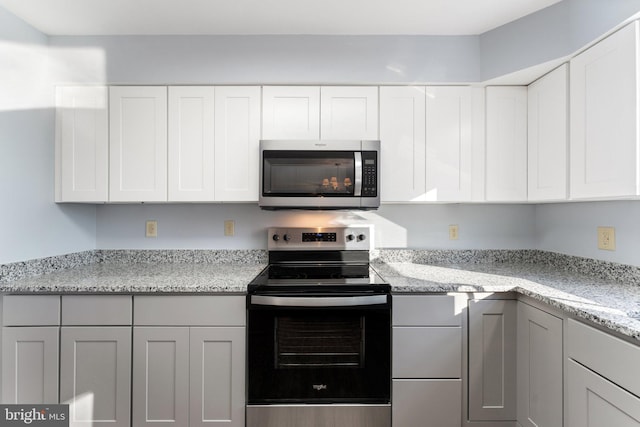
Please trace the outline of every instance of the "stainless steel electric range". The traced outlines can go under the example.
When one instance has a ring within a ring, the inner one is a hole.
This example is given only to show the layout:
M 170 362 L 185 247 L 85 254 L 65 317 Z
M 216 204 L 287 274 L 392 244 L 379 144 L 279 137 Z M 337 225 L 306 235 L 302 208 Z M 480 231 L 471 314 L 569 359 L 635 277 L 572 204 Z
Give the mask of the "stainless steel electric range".
M 248 286 L 248 392 L 247 427 L 291 427 L 312 426 L 335 427 L 389 427 L 391 423 L 390 393 L 391 381 L 391 300 L 389 284 L 377 274 L 369 263 L 369 251 L 372 233 L 369 227 L 354 226 L 329 228 L 273 228 L 268 230 L 269 266 Z

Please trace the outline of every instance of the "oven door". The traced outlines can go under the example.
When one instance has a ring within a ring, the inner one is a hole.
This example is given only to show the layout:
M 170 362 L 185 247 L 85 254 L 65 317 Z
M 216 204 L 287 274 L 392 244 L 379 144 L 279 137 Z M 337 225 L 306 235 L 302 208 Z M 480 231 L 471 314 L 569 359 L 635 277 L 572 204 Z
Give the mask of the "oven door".
M 248 295 L 248 404 L 274 404 L 295 403 L 316 404 L 335 403 L 388 404 L 390 400 L 391 373 L 390 368 L 391 300 L 389 295 L 291 297 Z

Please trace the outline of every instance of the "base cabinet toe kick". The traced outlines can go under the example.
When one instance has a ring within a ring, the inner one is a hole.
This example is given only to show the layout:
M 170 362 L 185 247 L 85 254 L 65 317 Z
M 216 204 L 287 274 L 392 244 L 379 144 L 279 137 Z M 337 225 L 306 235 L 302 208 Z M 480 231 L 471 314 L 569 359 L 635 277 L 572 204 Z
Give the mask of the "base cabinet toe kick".
M 327 427 L 339 427 L 343 426 L 356 427 L 391 427 L 391 404 L 375 405 L 330 404 L 325 405 L 317 404 L 301 404 L 299 405 L 248 405 L 246 412 L 247 427 L 281 427 L 285 426 L 308 427 L 320 426 Z

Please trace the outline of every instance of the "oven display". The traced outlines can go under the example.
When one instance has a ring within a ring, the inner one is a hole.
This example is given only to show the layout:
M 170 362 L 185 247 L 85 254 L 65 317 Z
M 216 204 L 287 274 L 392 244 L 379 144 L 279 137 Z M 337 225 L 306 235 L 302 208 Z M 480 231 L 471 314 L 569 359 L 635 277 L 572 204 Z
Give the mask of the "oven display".
M 302 242 L 336 242 L 336 232 L 328 232 L 322 233 L 302 233 Z

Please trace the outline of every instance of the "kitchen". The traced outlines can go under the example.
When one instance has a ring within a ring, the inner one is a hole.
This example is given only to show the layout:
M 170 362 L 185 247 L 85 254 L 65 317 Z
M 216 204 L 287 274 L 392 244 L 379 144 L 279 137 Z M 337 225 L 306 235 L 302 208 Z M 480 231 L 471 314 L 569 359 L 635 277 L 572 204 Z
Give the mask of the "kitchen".
M 383 204 L 379 210 L 370 212 L 263 212 L 253 203 L 195 204 L 122 204 L 86 205 L 53 203 L 55 113 L 52 108 L 52 84 L 148 84 L 363 85 L 422 83 L 454 84 L 462 82 L 481 83 L 533 66 L 533 77 L 516 82 L 525 85 L 554 67 L 536 73 L 534 66 L 569 56 L 613 29 L 640 9 L 634 3 L 565 1 L 531 16 L 477 36 L 459 36 L 441 41 L 427 36 L 375 36 L 352 36 L 348 38 L 311 36 L 127 36 L 119 37 L 77 36 L 49 36 L 26 25 L 9 12 L 1 9 L 4 60 L 2 68 L 2 110 L 2 193 L 12 206 L 0 212 L 4 224 L 0 246 L 0 262 L 6 264 L 98 249 L 265 249 L 265 228 L 272 226 L 366 222 L 375 224 L 377 248 L 446 249 L 537 249 L 639 266 L 637 246 L 639 229 L 634 220 L 639 205 L 634 201 L 613 201 L 537 204 L 513 203 L 473 204 Z M 597 250 L 596 226 L 616 226 L 616 251 Z M 144 238 L 145 221 L 157 220 L 158 238 Z M 224 236 L 223 224 L 227 219 L 235 222 L 235 236 Z M 459 240 L 449 240 L 450 224 L 459 224 Z

